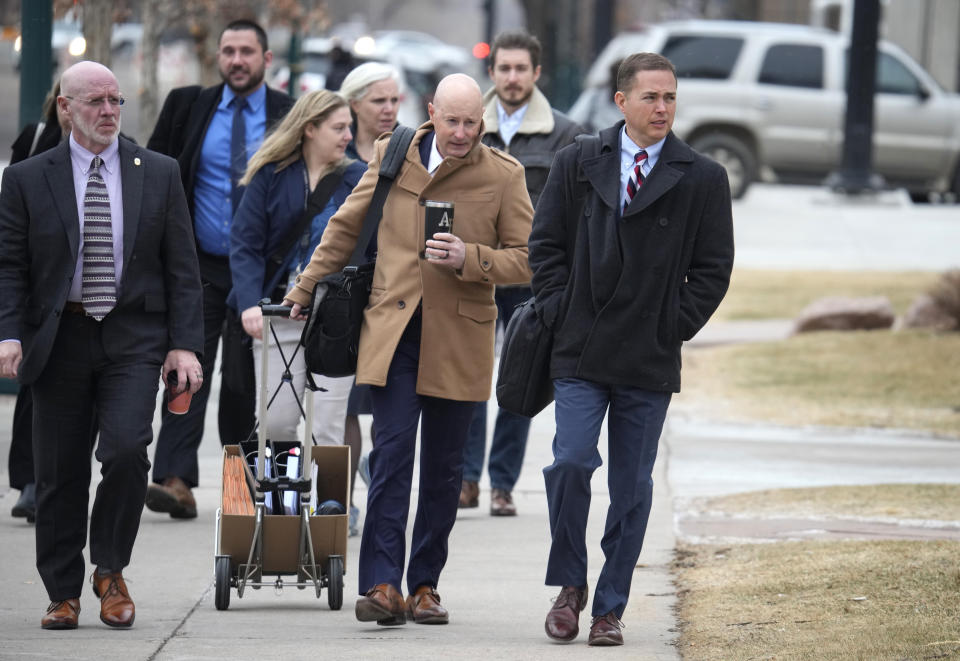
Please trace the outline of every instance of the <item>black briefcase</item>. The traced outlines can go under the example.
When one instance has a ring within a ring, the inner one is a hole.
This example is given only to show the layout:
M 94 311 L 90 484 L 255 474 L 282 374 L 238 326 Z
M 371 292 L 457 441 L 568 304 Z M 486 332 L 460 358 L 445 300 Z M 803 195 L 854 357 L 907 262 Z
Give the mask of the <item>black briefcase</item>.
M 501 351 L 496 389 L 496 395 L 499 406 L 516 414 L 533 417 L 553 401 L 553 384 L 550 375 L 550 364 L 552 345 L 552 331 L 545 326 L 535 309 L 535 298 L 531 297 L 516 308 L 506 328 Z

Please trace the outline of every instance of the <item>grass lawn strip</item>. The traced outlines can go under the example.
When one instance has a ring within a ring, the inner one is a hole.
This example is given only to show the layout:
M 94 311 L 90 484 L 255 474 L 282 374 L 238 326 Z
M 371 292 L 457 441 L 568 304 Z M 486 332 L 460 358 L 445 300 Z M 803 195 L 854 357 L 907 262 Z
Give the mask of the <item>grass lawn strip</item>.
M 780 517 L 787 518 L 814 517 L 852 518 L 864 520 L 960 522 L 960 484 L 883 484 L 879 485 L 775 489 L 735 494 L 701 500 L 694 504 L 695 509 L 704 512 L 718 511 L 733 516 L 768 518 Z
M 950 437 L 960 437 L 960 351 L 960 333 L 936 333 L 925 331 L 888 331 L 824 332 L 797 335 L 782 341 L 689 349 L 684 352 L 683 391 L 673 401 L 674 410 L 694 416 L 740 422 L 748 421 L 799 426 L 811 425 L 910 429 Z
M 678 610 L 682 634 L 678 645 L 684 660 L 724 660 L 771 659 L 804 661 L 960 658 L 960 544 L 953 542 L 872 541 L 868 542 L 803 542 L 726 546 L 679 546 L 675 563 L 679 597 Z
M 809 304 L 815 300 L 829 296 L 861 297 L 872 296 L 887 296 L 897 314 L 903 314 L 918 294 L 927 293 L 940 277 L 937 272 L 785 271 L 735 269 L 732 275 L 730 288 L 714 318 L 720 320 L 741 320 L 783 318 L 794 318 Z

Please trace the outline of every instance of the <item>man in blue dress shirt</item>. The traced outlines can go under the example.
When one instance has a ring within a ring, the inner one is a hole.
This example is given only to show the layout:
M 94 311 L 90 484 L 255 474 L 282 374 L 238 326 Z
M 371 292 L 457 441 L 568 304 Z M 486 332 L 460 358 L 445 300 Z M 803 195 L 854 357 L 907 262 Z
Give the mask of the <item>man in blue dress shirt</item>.
M 264 74 L 272 59 L 264 29 L 252 21 L 240 20 L 232 22 L 221 32 L 217 57 L 222 83 L 212 87 L 188 86 L 170 91 L 147 147 L 178 159 L 184 187 L 191 210 L 204 293 L 204 374 L 213 375 L 218 344 L 223 336 L 222 377 L 218 415 L 221 444 L 243 441 L 253 428 L 255 403 L 252 357 L 241 327 L 225 302 L 232 285 L 228 257 L 232 217 L 242 192 L 236 183 L 242 176 L 248 159 L 259 146 L 266 131 L 286 114 L 294 99 L 265 85 Z M 196 504 L 191 491 L 198 483 L 197 451 L 201 441 L 212 375 L 194 397 L 189 411 L 183 415 L 170 415 L 164 407 L 153 467 L 153 482 L 148 491 L 145 505 L 153 511 L 169 513 L 173 518 L 196 518 Z

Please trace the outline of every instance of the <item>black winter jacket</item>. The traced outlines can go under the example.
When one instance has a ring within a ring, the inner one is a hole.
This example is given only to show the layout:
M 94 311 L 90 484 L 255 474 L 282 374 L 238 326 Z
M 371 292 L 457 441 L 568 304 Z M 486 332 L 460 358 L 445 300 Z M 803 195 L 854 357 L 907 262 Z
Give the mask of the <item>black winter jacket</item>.
M 734 253 L 730 190 L 724 168 L 696 152 L 672 134 L 668 135 L 658 161 L 623 216 L 619 212 L 620 155 L 618 142 L 623 121 L 594 137 L 586 136 L 559 152 L 536 210 L 529 246 L 529 260 L 533 273 L 532 286 L 542 318 L 555 334 L 550 373 L 553 378 L 574 377 L 602 383 L 633 386 L 656 391 L 680 392 L 681 343 L 694 337 L 718 306 L 728 287 Z

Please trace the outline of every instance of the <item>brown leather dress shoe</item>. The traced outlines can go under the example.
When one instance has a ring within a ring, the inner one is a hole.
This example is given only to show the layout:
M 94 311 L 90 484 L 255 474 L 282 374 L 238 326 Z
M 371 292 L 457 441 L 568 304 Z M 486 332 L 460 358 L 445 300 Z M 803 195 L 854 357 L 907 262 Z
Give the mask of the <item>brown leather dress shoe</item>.
M 355 602 L 355 613 L 357 620 L 364 622 L 373 621 L 380 625 L 385 626 L 401 625 L 406 623 L 405 606 L 402 594 L 392 584 L 377 584 Z
M 145 501 L 146 507 L 152 511 L 163 513 L 169 513 L 172 518 L 185 519 L 197 518 L 196 502 L 191 490 L 180 477 L 168 477 L 160 484 L 151 484 L 148 488 Z
M 592 646 L 615 646 L 624 644 L 621 628 L 625 626 L 612 611 L 602 616 L 598 616 L 593 618 L 589 635 L 588 644 Z
M 494 488 L 491 492 L 491 499 L 490 514 L 493 516 L 515 516 L 517 513 L 515 505 L 513 502 L 511 492 L 503 489 L 498 489 Z
M 546 617 L 545 628 L 548 637 L 557 641 L 568 642 L 573 640 L 579 634 L 579 626 L 578 622 L 579 614 L 586 606 L 588 594 L 588 587 L 579 588 L 568 586 L 564 586 L 554 602 L 553 606 Z
M 406 603 L 407 619 L 419 624 L 447 624 L 449 620 L 449 613 L 440 603 L 440 596 L 430 585 L 422 585 L 416 589 L 415 593 L 407 597 Z
M 478 482 L 463 480 L 462 484 L 458 508 L 474 508 L 478 507 L 479 486 Z
M 80 610 L 80 606 L 79 599 L 74 598 L 60 601 L 51 602 L 44 616 L 41 621 L 41 628 L 50 630 L 71 629 L 76 629 L 78 626 L 78 617 Z
M 101 600 L 100 620 L 111 627 L 126 628 L 132 626 L 135 618 L 135 606 L 129 595 L 123 578 L 120 572 L 116 572 L 100 576 L 96 569 L 90 577 L 94 594 Z

